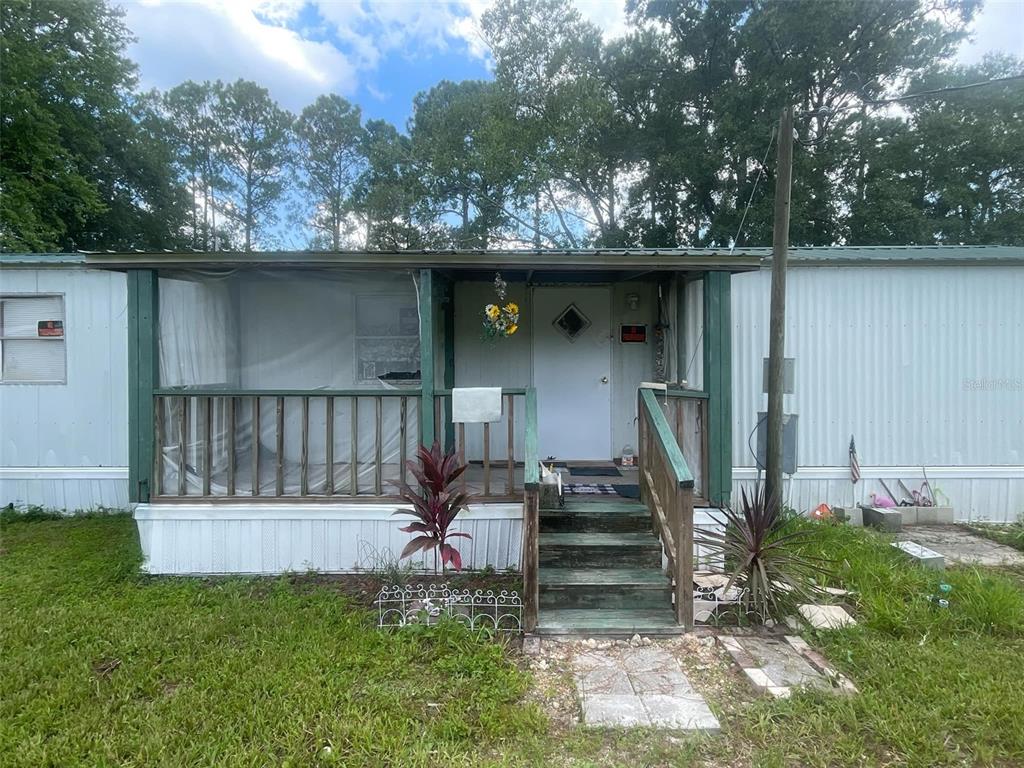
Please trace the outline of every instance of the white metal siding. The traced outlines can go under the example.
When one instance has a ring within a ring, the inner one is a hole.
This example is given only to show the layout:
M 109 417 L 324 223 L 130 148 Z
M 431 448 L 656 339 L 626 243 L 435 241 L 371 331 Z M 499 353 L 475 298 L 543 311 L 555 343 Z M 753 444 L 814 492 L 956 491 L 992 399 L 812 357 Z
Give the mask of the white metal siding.
M 125 276 L 120 273 L 93 271 L 74 266 L 66 268 L 4 268 L 0 273 L 0 291 L 6 294 L 63 294 L 67 359 L 66 384 L 7 383 L 0 385 L 0 505 L 12 502 L 70 509 L 86 509 L 98 506 L 124 506 L 127 502 L 127 297 Z M 26 473 L 31 468 L 61 468 L 60 472 Z M 98 477 L 92 469 L 113 470 Z
M 147 572 L 157 574 L 275 573 L 312 570 L 335 572 L 381 569 L 396 562 L 400 550 L 413 536 L 398 530 L 413 518 L 392 516 L 395 504 L 301 504 L 216 505 L 198 504 L 140 505 L 135 512 Z M 460 515 L 452 529 L 470 534 L 473 538 L 452 540 L 461 553 L 464 568 L 479 569 L 489 566 L 497 570 L 521 568 L 522 504 L 476 505 Z M 410 562 L 419 569 L 433 569 L 433 555 L 415 555 Z
M 800 468 L 833 468 L 836 484 L 798 474 L 793 492 L 804 509 L 822 502 L 849 503 L 852 491 L 848 479 L 848 443 L 854 434 L 865 481 L 857 489 L 864 499 L 870 491 L 883 492 L 880 484 L 873 481 L 879 467 L 899 468 L 905 481 L 920 480 L 922 468 L 956 468 L 961 477 L 937 483 L 951 499 L 959 516 L 1011 520 L 1024 510 L 1024 352 L 1024 268 L 1005 266 L 853 267 L 797 266 L 790 268 L 787 290 L 786 355 L 796 359 L 795 394 L 786 397 L 786 411 L 799 414 L 798 459 Z M 767 353 L 770 272 L 737 275 L 732 281 L 734 418 L 733 463 L 736 468 L 755 467 L 746 442 L 766 401 L 762 391 L 762 359 Z M 1003 467 L 1010 477 L 984 477 L 987 467 Z

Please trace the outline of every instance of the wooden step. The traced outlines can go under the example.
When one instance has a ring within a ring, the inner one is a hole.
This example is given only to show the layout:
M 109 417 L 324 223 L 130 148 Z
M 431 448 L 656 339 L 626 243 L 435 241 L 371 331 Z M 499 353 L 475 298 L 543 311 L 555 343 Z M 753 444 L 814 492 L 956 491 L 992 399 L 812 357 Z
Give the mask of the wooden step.
M 661 545 L 651 532 L 575 533 L 541 533 L 539 537 L 540 567 L 582 568 L 617 568 L 650 567 L 659 568 L 661 564 Z
M 676 623 L 670 606 L 660 609 L 556 609 L 540 610 L 537 634 L 548 635 L 627 637 L 637 634 L 645 636 L 672 635 L 683 633 L 683 628 Z
M 588 509 L 568 508 L 564 510 L 540 512 L 540 533 L 551 532 L 649 532 L 653 529 L 649 512 L 644 508 L 637 509 L 610 507 L 608 508 Z
M 540 608 L 585 608 L 624 609 L 628 608 L 659 609 L 671 605 L 672 595 L 670 582 L 660 568 L 541 568 L 539 574 Z

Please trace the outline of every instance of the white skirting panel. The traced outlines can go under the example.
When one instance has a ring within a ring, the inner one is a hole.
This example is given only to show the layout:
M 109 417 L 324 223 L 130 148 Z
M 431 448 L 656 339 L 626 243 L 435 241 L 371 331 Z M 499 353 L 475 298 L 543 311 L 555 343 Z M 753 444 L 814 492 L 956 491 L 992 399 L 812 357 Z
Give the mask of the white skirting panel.
M 141 504 L 134 510 L 144 557 L 144 570 L 153 574 L 270 574 L 311 571 L 339 573 L 380 569 L 396 563 L 401 550 L 413 535 L 398 530 L 414 520 L 408 516 L 391 517 L 398 504 L 286 504 L 189 504 Z M 452 530 L 468 533 L 472 539 L 455 538 L 450 542 L 461 552 L 464 568 L 474 569 L 519 570 L 521 565 L 522 505 L 514 503 L 474 505 L 458 517 Z M 433 555 L 415 555 L 409 560 L 418 568 L 433 571 Z
M 128 471 L 126 467 L 0 467 L 0 506 L 11 504 L 18 508 L 37 506 L 50 510 L 61 510 L 69 512 L 88 511 L 100 508 L 123 509 L 128 508 Z
M 940 502 L 953 506 L 956 520 L 963 521 L 1013 522 L 1024 513 L 1024 466 L 997 466 L 925 467 L 929 481 Z M 923 480 L 922 467 L 878 467 L 864 466 L 862 470 L 862 480 L 855 486 L 851 485 L 849 467 L 818 467 L 802 468 L 790 479 L 783 480 L 787 505 L 805 514 L 823 502 L 836 507 L 869 502 L 871 493 L 885 494 L 880 478 L 897 494 L 901 493 L 897 480 L 901 479 L 911 490 L 918 490 Z M 733 467 L 733 502 L 738 503 L 741 488 L 753 486 L 757 470 L 747 467 Z

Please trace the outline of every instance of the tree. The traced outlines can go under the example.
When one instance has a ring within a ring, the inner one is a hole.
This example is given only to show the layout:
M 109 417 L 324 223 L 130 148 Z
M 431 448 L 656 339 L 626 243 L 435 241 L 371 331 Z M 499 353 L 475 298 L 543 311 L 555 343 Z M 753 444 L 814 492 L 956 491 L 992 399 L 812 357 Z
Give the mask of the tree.
M 163 94 L 162 105 L 170 131 L 170 141 L 175 153 L 175 167 L 187 190 L 190 202 L 187 228 L 192 248 L 203 251 L 223 249 L 230 245 L 231 235 L 226 226 L 227 218 L 223 211 L 223 197 L 227 191 L 223 165 L 219 151 L 220 139 L 213 112 L 219 92 L 213 83 L 186 81 Z
M 352 197 L 356 184 L 366 167 L 364 131 L 361 124 L 361 110 L 339 96 L 332 94 L 319 97 L 315 102 L 304 109 L 295 124 L 295 156 L 294 161 L 297 185 L 306 194 L 302 196 L 304 221 L 319 235 L 323 236 L 328 247 L 338 251 L 342 245 L 342 236 L 352 212 Z
M 425 217 L 438 220 L 453 219 L 457 222 L 451 233 L 451 245 L 464 248 L 486 248 L 493 237 L 498 236 L 513 214 L 505 208 L 515 177 L 514 156 L 506 141 L 510 136 L 512 121 L 505 111 L 501 93 L 493 82 L 476 81 L 442 82 L 427 92 L 416 95 L 410 129 L 411 144 L 424 192 Z
M 366 168 L 357 183 L 353 201 L 355 210 L 362 216 L 366 236 L 365 249 L 370 250 L 389 250 L 426 247 L 427 238 L 417 224 L 413 211 L 422 194 L 412 160 L 411 143 L 408 137 L 401 134 L 390 124 L 382 120 L 371 120 L 366 123 L 363 144 L 363 153 L 366 158 Z
M 483 30 L 495 57 L 497 82 L 505 91 L 515 119 L 536 142 L 528 161 L 534 168 L 534 180 L 543 186 L 549 204 L 557 210 L 565 236 L 575 241 L 572 227 L 565 222 L 565 212 L 557 206 L 554 187 L 563 186 L 588 207 L 599 243 L 614 245 L 620 240 L 617 206 L 620 193 L 619 182 L 631 152 L 628 126 L 615 106 L 604 63 L 600 30 L 583 20 L 579 12 L 566 0 L 502 0 L 483 15 Z
M 122 12 L 99 0 L 69 0 L 58 3 L 11 0 L 0 5 L 0 101 L 3 105 L 0 134 L 0 247 L 7 250 L 45 250 L 87 248 L 165 248 L 179 244 L 184 199 L 169 168 L 170 156 L 164 125 L 145 97 L 134 97 L 135 66 L 122 54 L 131 37 L 122 20 Z
M 883 95 L 953 52 L 978 4 L 973 0 L 904 1 L 881 3 L 870 0 L 796 0 L 770 3 L 724 0 L 634 0 L 630 3 L 631 19 L 653 22 L 672 39 L 670 68 L 660 71 L 660 88 L 679 103 L 677 130 L 690 135 L 683 152 L 669 154 L 659 173 L 680 179 L 679 242 L 728 246 L 737 235 L 746 243 L 770 242 L 770 206 L 765 204 L 771 178 L 756 184 L 761 165 L 777 115 L 786 103 L 797 106 L 797 128 L 801 143 L 795 156 L 792 227 L 793 244 L 828 244 L 845 238 L 851 179 L 857 178 L 859 115 L 851 106 Z M 738 228 L 747 200 L 752 204 L 742 232 Z
M 924 210 L 929 228 L 929 240 L 941 243 L 991 243 L 1024 244 L 1024 133 L 1020 128 L 1024 119 L 1024 81 L 1015 81 L 908 102 L 914 149 L 902 168 L 905 174 L 919 183 L 913 202 Z M 919 77 L 908 85 L 908 92 L 959 86 L 991 79 L 1024 74 L 1024 61 L 1011 57 L 988 57 L 981 65 L 972 67 L 946 67 Z
M 292 116 L 277 105 L 265 89 L 252 82 L 241 79 L 227 86 L 218 82 L 216 86 L 217 99 L 213 111 L 219 140 L 218 153 L 224 168 L 229 198 L 226 213 L 237 222 L 243 234 L 244 251 L 252 251 L 254 240 L 267 232 L 269 227 L 277 221 L 277 207 L 285 191 L 286 167 L 292 156 Z

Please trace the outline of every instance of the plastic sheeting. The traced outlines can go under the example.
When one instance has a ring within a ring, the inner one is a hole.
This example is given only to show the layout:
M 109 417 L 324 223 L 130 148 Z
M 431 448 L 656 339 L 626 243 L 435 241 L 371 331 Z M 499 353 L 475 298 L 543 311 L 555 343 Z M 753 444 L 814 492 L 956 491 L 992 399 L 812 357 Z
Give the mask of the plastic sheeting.
M 419 326 L 416 285 L 408 272 L 318 270 L 235 270 L 223 273 L 179 272 L 161 274 L 159 282 L 160 386 L 203 395 L 162 397 L 158 420 L 161 462 L 160 489 L 161 495 L 374 495 L 394 492 L 403 451 L 412 458 L 418 438 Z M 318 390 L 358 390 L 360 395 L 320 396 Z M 297 390 L 310 393 L 304 396 L 278 394 Z M 232 391 L 232 396 L 209 395 L 219 390 Z

